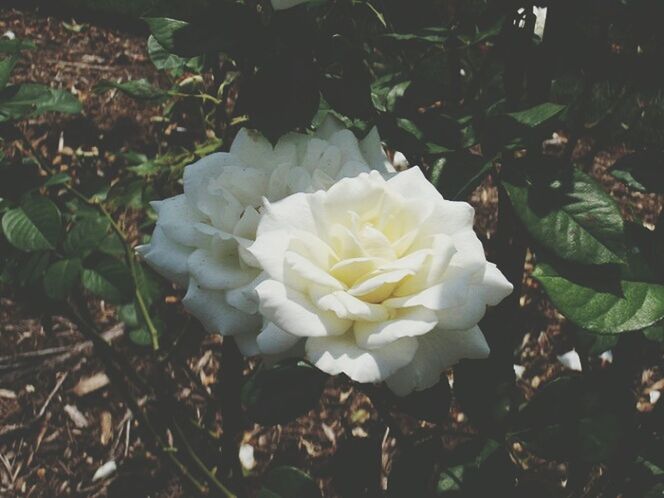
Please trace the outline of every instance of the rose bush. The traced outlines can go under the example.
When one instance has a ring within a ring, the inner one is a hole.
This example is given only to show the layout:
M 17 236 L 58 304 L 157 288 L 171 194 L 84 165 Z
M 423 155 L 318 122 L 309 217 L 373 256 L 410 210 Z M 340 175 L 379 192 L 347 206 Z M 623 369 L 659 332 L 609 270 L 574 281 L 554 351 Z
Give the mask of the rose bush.
M 468 203 L 446 201 L 416 167 L 386 179 L 377 172 L 363 173 L 356 177 L 342 179 L 326 191 L 294 194 L 278 202 L 266 202 L 255 241 L 248 249 L 268 275 L 256 286 L 261 312 L 268 321 L 257 339 L 259 350 L 269 354 L 284 353 L 305 339 L 306 358 L 322 370 L 331 374 L 344 373 L 358 382 L 386 382 L 398 396 L 431 387 L 439 380 L 441 372 L 463 358 L 484 358 L 490 351 L 478 324 L 488 305 L 496 305 L 512 291 L 512 286 L 492 263 L 487 262 L 482 245 L 473 230 L 474 210 Z
M 247 248 L 254 240 L 263 198 L 276 202 L 290 194 L 328 188 L 338 179 L 374 169 L 384 174 L 394 171 L 382 148 L 377 131 L 373 129 L 361 141 L 329 115 L 314 135 L 291 133 L 282 137 L 274 147 L 261 134 L 244 129 L 239 132 L 228 152 L 212 154 L 184 168 L 184 194 L 151 204 L 159 215 L 150 244 L 136 248 L 146 261 L 157 271 L 178 285 L 188 289 L 183 301 L 186 309 L 198 318 L 208 330 L 234 336 L 241 351 L 246 355 L 257 354 L 256 336 L 262 323 L 253 289 L 262 280 L 260 265 Z

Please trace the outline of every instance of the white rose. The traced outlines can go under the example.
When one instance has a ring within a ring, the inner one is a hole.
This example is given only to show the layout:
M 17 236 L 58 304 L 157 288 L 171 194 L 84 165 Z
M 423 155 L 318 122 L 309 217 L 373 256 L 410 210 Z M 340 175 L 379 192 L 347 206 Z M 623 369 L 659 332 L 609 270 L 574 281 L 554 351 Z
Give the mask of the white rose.
M 186 309 L 199 319 L 208 330 L 234 336 L 241 351 L 246 355 L 257 354 L 256 338 L 262 322 L 257 306 L 254 288 L 262 278 L 259 264 L 247 248 L 254 240 L 263 197 L 274 202 L 293 193 L 327 188 L 341 178 L 376 169 L 385 174 L 394 171 L 383 150 L 375 127 L 361 142 L 332 117 L 328 117 L 314 135 L 291 133 L 282 137 L 274 148 L 261 134 L 243 129 L 239 132 L 228 153 L 214 153 L 184 168 L 184 194 L 153 203 L 158 219 L 150 244 L 136 248 L 145 260 L 159 273 L 188 290 L 182 302 Z
M 271 0 L 272 6 L 274 10 L 283 10 L 288 9 L 297 5 L 307 2 L 311 0 Z
M 435 385 L 443 371 L 462 358 L 485 358 L 490 351 L 478 324 L 488 305 L 497 305 L 513 288 L 493 263 L 487 263 L 482 245 L 472 229 L 474 210 L 468 203 L 445 201 L 416 166 L 387 180 L 375 171 L 340 180 L 327 191 L 294 194 L 276 203 L 266 202 L 255 243 L 248 248 L 269 276 L 257 286 L 261 312 L 269 321 L 256 340 L 262 352 L 273 354 L 290 348 L 305 338 L 306 358 L 322 370 L 331 374 L 344 373 L 358 382 L 386 382 L 396 394 L 403 395 Z

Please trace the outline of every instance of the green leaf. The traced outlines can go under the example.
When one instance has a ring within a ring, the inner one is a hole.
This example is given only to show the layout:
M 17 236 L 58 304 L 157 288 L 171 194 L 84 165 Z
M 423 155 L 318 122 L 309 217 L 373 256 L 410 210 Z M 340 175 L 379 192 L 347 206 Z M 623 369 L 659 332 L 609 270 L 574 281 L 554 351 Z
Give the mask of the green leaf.
M 110 223 L 106 219 L 99 217 L 87 218 L 77 222 L 71 230 L 67 234 L 63 246 L 65 253 L 74 256 L 85 257 L 92 251 L 98 248 L 106 236 L 110 227 Z
M 49 177 L 44 183 L 44 187 L 51 187 L 61 185 L 68 183 L 71 179 L 70 175 L 66 173 L 57 173 L 54 175 Z
M 563 111 L 566 106 L 553 103 L 544 103 L 522 111 L 510 113 L 507 115 L 519 123 L 530 128 L 536 127 L 551 119 Z
M 493 164 L 493 160 L 486 160 L 480 156 L 464 152 L 447 155 L 439 159 L 433 166 L 431 170 L 431 182 L 441 193 L 445 199 L 452 200 L 465 200 L 470 194 L 482 181 L 491 170 Z
M 184 21 L 169 18 L 149 17 L 144 19 L 147 23 L 154 39 L 166 50 L 172 53 L 176 53 L 176 37 L 179 32 L 183 32 L 189 25 L 189 23 Z
M 585 173 L 575 169 L 569 186 L 562 186 L 558 190 L 529 187 L 503 180 L 503 185 L 517 214 L 529 232 L 538 242 L 558 256 L 569 261 L 586 264 L 622 263 L 625 257 L 624 238 L 624 224 L 619 208 L 613 199 L 605 193 L 599 184 Z
M 94 88 L 95 92 L 99 93 L 107 91 L 111 89 L 116 89 L 133 99 L 143 101 L 154 103 L 160 103 L 169 97 L 169 93 L 161 89 L 154 86 L 144 79 L 138 79 L 121 83 L 105 80 L 100 81 Z
M 472 441 L 461 445 L 455 449 L 450 458 L 447 459 L 447 466 L 442 469 L 437 482 L 434 497 L 449 497 L 466 496 L 470 497 L 489 496 L 512 496 L 514 488 L 514 478 L 515 470 L 503 446 L 497 441 L 491 439 Z
M 34 41 L 16 38 L 12 40 L 3 38 L 0 41 L 0 53 L 9 53 L 11 54 L 16 53 L 22 50 L 28 50 L 37 49 Z
M 664 178 L 662 175 L 662 169 L 664 166 L 664 157 L 661 153 L 653 152 L 640 152 L 627 155 L 617 160 L 611 168 L 610 171 L 613 176 L 624 183 L 631 188 L 643 192 L 664 193 Z
M 242 400 L 249 417 L 259 423 L 265 425 L 274 425 L 288 422 L 307 412 L 317 404 L 322 393 L 327 376 L 309 364 L 303 361 L 292 360 L 282 362 L 270 367 L 259 369 L 245 384 L 242 389 Z M 298 386 L 297 390 L 292 388 Z
M 83 286 L 89 291 L 99 297 L 113 303 L 124 303 L 131 302 L 134 296 L 134 290 L 132 278 L 129 270 L 124 263 L 110 257 L 101 257 L 96 261 L 92 267 L 84 269 L 81 276 Z
M 643 330 L 643 334 L 647 339 L 655 342 L 664 343 L 664 322 L 660 322 L 650 326 Z
M 290 466 L 282 466 L 274 469 L 266 474 L 263 486 L 258 495 L 259 498 L 321 498 L 321 493 L 315 481 L 307 474 L 301 470 Z
M 26 258 L 19 262 L 18 269 L 18 283 L 20 287 L 33 287 L 42 278 L 49 264 L 51 253 L 47 251 L 29 253 Z
M 202 57 L 186 58 L 170 53 L 161 45 L 152 34 L 148 39 L 147 45 L 149 56 L 156 69 L 168 71 L 174 76 L 180 76 L 187 70 L 198 72 L 202 71 L 204 58 Z
M 62 230 L 60 212 L 55 204 L 45 197 L 30 197 L 22 203 L 20 207 L 6 212 L 2 219 L 2 227 L 8 241 L 17 248 L 24 251 L 33 251 L 54 249 L 60 239 Z
M 65 90 L 51 88 L 44 85 L 27 83 L 19 85 L 9 86 L 0 92 L 0 122 L 16 119 L 21 119 L 38 116 L 47 112 L 77 113 L 81 111 L 82 105 L 75 96 Z
M 12 71 L 18 59 L 17 55 L 13 55 L 0 61 L 0 91 L 5 88 L 9 80 Z
M 82 269 L 81 260 L 77 259 L 68 259 L 59 261 L 51 265 L 46 272 L 44 279 L 44 289 L 48 297 L 54 300 L 61 301 L 66 299 L 78 280 Z
M 631 280 L 623 276 L 612 279 L 603 268 L 586 274 L 578 269 L 568 268 L 563 272 L 546 263 L 538 263 L 533 275 L 542 285 L 555 307 L 565 316 L 580 327 L 596 333 L 620 333 L 645 328 L 664 318 L 664 286 L 658 284 L 641 281 Z

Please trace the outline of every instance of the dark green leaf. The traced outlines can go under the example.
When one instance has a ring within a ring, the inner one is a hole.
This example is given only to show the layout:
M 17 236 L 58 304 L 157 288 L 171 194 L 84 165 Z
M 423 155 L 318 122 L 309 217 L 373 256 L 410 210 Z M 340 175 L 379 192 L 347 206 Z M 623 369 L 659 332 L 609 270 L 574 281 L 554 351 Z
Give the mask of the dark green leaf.
M 104 80 L 100 81 L 94 88 L 95 92 L 104 92 L 113 89 L 117 89 L 126 95 L 134 99 L 154 103 L 160 103 L 169 97 L 169 93 L 161 89 L 154 86 L 144 79 L 139 79 L 120 83 Z
M 427 27 L 429 28 L 424 28 L 414 33 L 388 33 L 380 36 L 385 39 L 395 40 L 401 42 L 418 42 L 430 45 L 437 45 L 442 48 L 443 44 L 449 36 L 450 32 L 448 28 L 444 27 Z
M 630 188 L 643 192 L 664 193 L 664 176 L 662 173 L 664 169 L 664 155 L 656 152 L 642 152 L 627 155 L 616 161 L 610 170 L 612 175 L 619 180 L 625 183 Z
M 36 252 L 30 254 L 19 263 L 18 272 L 18 283 L 20 287 L 33 287 L 42 278 L 49 264 L 51 252 L 46 251 Z
M 13 55 L 0 61 L 0 92 L 4 89 L 9 81 L 10 76 L 13 69 L 18 59 L 18 56 Z
M 664 323 L 661 322 L 650 326 L 643 330 L 644 336 L 649 340 L 661 343 L 664 343 Z
M 22 50 L 31 50 L 37 48 L 34 42 L 30 40 L 16 38 L 11 40 L 10 39 L 0 38 L 0 53 L 8 53 L 12 54 L 18 52 Z
M 493 164 L 492 160 L 486 160 L 480 156 L 463 152 L 461 153 L 453 153 L 439 159 L 433 166 L 431 170 L 431 181 L 441 193 L 445 199 L 452 200 L 465 200 L 470 194 L 482 181 L 491 170 Z
M 264 483 L 263 487 L 259 493 L 259 498 L 320 498 L 321 494 L 316 482 L 306 473 L 294 467 L 286 466 L 282 466 L 269 471 L 265 477 Z
M 60 212 L 55 204 L 45 197 L 32 197 L 25 200 L 20 207 L 6 212 L 2 219 L 2 227 L 8 241 L 17 248 L 24 251 L 33 251 L 54 249 L 60 239 L 62 230 Z
M 99 216 L 94 218 L 87 218 L 77 222 L 71 230 L 67 234 L 63 246 L 64 251 L 70 255 L 81 257 L 87 256 L 89 252 L 97 249 L 106 236 L 110 227 L 109 221 Z
M 168 71 L 174 76 L 180 76 L 187 70 L 199 72 L 203 69 L 203 57 L 186 58 L 170 53 L 160 45 L 155 37 L 152 34 L 148 39 L 147 45 L 148 49 L 148 53 L 152 62 L 157 69 Z
M 618 206 L 596 181 L 578 170 L 574 170 L 570 186 L 561 186 L 558 190 L 535 188 L 502 181 L 517 214 L 530 233 L 537 241 L 560 257 L 573 262 L 589 264 L 621 263 L 625 257 L 624 240 L 624 224 Z
M 571 268 L 560 271 L 545 263 L 538 263 L 533 275 L 542 285 L 553 303 L 560 312 L 577 325 L 592 332 L 607 333 L 618 333 L 645 328 L 664 318 L 664 286 L 642 281 L 629 280 L 624 277 L 611 278 L 606 271 L 601 269 L 586 275 L 579 271 Z
M 280 363 L 273 366 L 259 369 L 245 384 L 242 389 L 242 400 L 249 417 L 259 423 L 266 425 L 274 425 L 288 422 L 307 412 L 317 404 L 322 393 L 326 377 L 323 373 L 306 362 L 293 360 Z M 292 388 L 298 386 L 297 390 Z
M 58 173 L 49 177 L 44 183 L 44 187 L 51 187 L 65 184 L 69 182 L 71 178 L 68 174 L 64 173 Z
M 51 88 L 44 85 L 27 83 L 22 85 L 9 86 L 0 92 L 0 122 L 37 116 L 47 112 L 78 113 L 82 108 L 81 104 L 75 96 L 65 90 Z
M 82 282 L 84 287 L 89 291 L 99 297 L 113 303 L 126 303 L 132 301 L 134 294 L 133 284 L 130 272 L 124 263 L 109 257 L 103 257 L 97 259 L 91 267 L 85 268 L 82 273 Z
M 507 115 L 519 123 L 530 128 L 537 127 L 562 112 L 566 106 L 552 103 L 544 103 L 522 111 L 510 113 Z
M 78 259 L 67 259 L 56 262 L 49 267 L 44 277 L 44 289 L 48 297 L 54 300 L 62 301 L 66 299 L 74 286 L 79 279 L 80 272 L 82 271 L 81 261 Z

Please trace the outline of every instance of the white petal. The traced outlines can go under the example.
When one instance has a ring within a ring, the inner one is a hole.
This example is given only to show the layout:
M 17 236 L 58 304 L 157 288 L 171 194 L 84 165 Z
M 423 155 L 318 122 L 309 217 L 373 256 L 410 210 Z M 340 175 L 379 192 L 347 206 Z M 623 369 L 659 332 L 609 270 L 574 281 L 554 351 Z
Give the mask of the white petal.
M 345 129 L 344 124 L 336 117 L 331 113 L 327 113 L 325 117 L 320 125 L 316 130 L 315 135 L 320 138 L 325 140 L 329 140 L 334 134 L 341 130 Z
M 345 285 L 340 282 L 326 271 L 315 264 L 306 258 L 292 251 L 286 251 L 284 261 L 290 268 L 294 272 L 303 279 L 308 282 L 340 290 L 345 289 Z
M 346 335 L 339 337 L 311 337 L 305 342 L 306 358 L 320 369 L 332 375 L 344 373 L 357 382 L 368 383 L 379 382 L 389 377 L 400 368 L 408 364 L 413 358 L 418 347 L 417 340 L 413 338 L 403 338 L 382 348 L 369 351 L 359 348 L 351 336 Z
M 309 203 L 308 196 L 303 193 L 296 193 L 274 203 L 265 202 L 263 214 L 258 226 L 257 233 L 257 237 L 263 233 L 277 229 L 283 230 L 289 228 L 317 233 L 317 227 Z
M 188 203 L 185 194 L 162 200 L 159 205 L 159 214 L 157 222 L 168 238 L 179 244 L 190 247 L 196 247 L 205 240 L 194 227 L 196 223 L 203 222 L 206 218 L 202 213 Z
M 230 148 L 230 153 L 240 158 L 242 162 L 248 166 L 263 168 L 274 167 L 273 161 L 273 148 L 269 141 L 262 135 L 258 132 L 243 128 L 237 134 Z
M 205 250 L 199 249 L 192 253 L 188 260 L 188 267 L 191 274 L 199 283 L 202 286 L 209 289 L 230 289 L 240 287 L 252 281 L 258 275 L 259 270 L 246 268 L 246 269 L 241 268 L 237 259 L 232 257 L 221 259 L 217 259 L 209 252 Z
M 418 166 L 414 166 L 391 177 L 388 181 L 388 185 L 391 190 L 398 193 L 407 199 L 429 199 L 434 202 L 440 203 L 443 199 L 442 195 L 438 191 L 426 178 Z
M 485 294 L 484 299 L 487 304 L 494 307 L 513 291 L 513 286 L 497 268 L 495 264 L 491 263 L 487 263 L 482 285 Z
M 342 156 L 342 163 L 347 163 L 351 161 L 361 164 L 367 165 L 360 149 L 358 139 L 351 130 L 343 129 L 334 133 L 328 140 L 331 144 L 335 145 L 340 149 Z
M 316 308 L 308 297 L 294 289 L 288 288 L 276 280 L 265 280 L 257 286 L 256 291 L 259 297 L 259 309 L 264 316 L 278 326 L 291 334 L 304 337 L 308 336 L 313 337 L 343 334 L 353 323 L 349 320 L 339 319 L 333 312 L 325 311 Z
M 435 312 L 422 307 L 419 307 L 401 311 L 396 317 L 387 321 L 378 322 L 356 321 L 354 325 L 354 332 L 356 340 L 359 346 L 366 349 L 374 349 L 383 347 L 403 337 L 411 337 L 420 336 L 427 333 L 436 327 L 438 320 Z
M 249 314 L 254 314 L 258 312 L 258 297 L 255 290 L 256 286 L 268 277 L 263 271 L 254 280 L 243 286 L 236 288 L 226 290 L 226 302 L 230 305 L 239 310 Z
M 433 386 L 440 380 L 441 373 L 462 359 L 475 359 L 486 358 L 490 352 L 485 339 L 478 326 L 467 330 L 445 331 L 437 329 L 416 339 L 420 343 L 412 362 L 398 371 L 387 380 L 387 386 L 399 396 L 404 396 L 415 390 L 423 390 Z
M 237 159 L 228 153 L 216 153 L 203 157 L 198 161 L 186 167 L 183 174 L 184 191 L 188 202 L 194 207 L 209 216 L 216 209 L 216 200 L 209 192 L 208 188 L 211 182 L 220 176 L 225 167 L 237 163 Z
M 249 334 L 258 332 L 261 321 L 260 315 L 249 315 L 234 308 L 226 303 L 225 292 L 205 289 L 192 279 L 187 292 L 182 302 L 185 308 L 197 318 L 208 331 L 217 332 L 223 335 Z
M 258 262 L 260 267 L 272 278 L 282 281 L 284 280 L 285 255 L 290 243 L 291 235 L 285 230 L 275 230 L 259 233 L 255 241 L 248 249 Z
M 139 246 L 136 249 L 146 262 L 156 271 L 166 278 L 174 282 L 181 287 L 185 287 L 188 283 L 189 278 L 187 261 L 192 251 L 190 248 L 178 244 L 167 237 L 160 226 L 156 226 L 149 245 Z
M 288 333 L 284 331 L 271 322 L 268 322 L 258 336 L 257 339 L 258 346 L 261 352 L 265 354 L 279 354 L 292 348 L 301 338 Z
M 373 302 L 383 300 L 375 296 L 368 298 L 366 296 L 374 294 L 386 295 L 383 299 L 388 296 L 397 284 L 406 277 L 414 274 L 414 271 L 405 269 L 403 270 L 395 270 L 376 274 L 369 277 L 354 284 L 347 292 L 354 296 L 363 297 L 365 300 Z
M 560 363 L 567 368 L 571 370 L 578 371 L 582 371 L 582 366 L 580 358 L 577 352 L 573 348 L 572 350 L 558 356 L 557 357 Z
M 460 330 L 469 329 L 477 324 L 482 318 L 486 312 L 486 305 L 484 301 L 481 289 L 471 286 L 463 304 L 459 306 L 438 310 L 437 313 L 439 320 L 439 328 L 446 330 Z
M 390 175 L 396 172 L 395 168 L 390 162 L 385 153 L 381 143 L 377 128 L 374 126 L 360 143 L 360 148 L 363 156 L 371 168 L 378 171 L 382 174 L 386 176 Z
M 354 320 L 365 320 L 374 322 L 388 319 L 389 313 L 385 307 L 379 304 L 368 303 L 353 296 L 344 291 L 336 291 L 333 289 L 315 286 L 310 290 L 310 294 L 316 306 L 323 310 L 334 312 L 339 318 Z
M 447 281 L 431 286 L 420 292 L 409 296 L 390 298 L 384 302 L 385 306 L 393 308 L 400 308 L 416 306 L 423 306 L 431 310 L 442 310 L 462 306 L 467 298 L 469 287 L 469 280 L 460 278 Z

